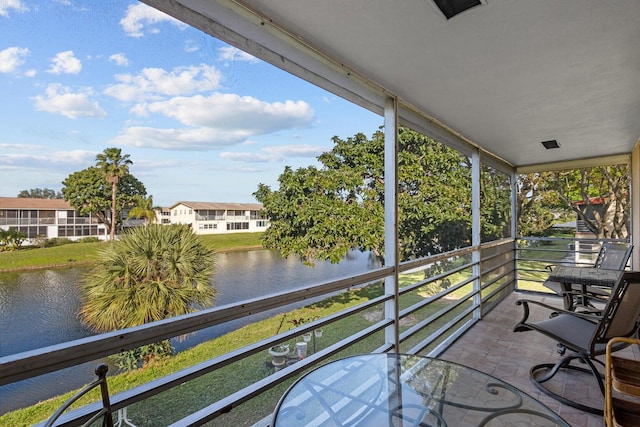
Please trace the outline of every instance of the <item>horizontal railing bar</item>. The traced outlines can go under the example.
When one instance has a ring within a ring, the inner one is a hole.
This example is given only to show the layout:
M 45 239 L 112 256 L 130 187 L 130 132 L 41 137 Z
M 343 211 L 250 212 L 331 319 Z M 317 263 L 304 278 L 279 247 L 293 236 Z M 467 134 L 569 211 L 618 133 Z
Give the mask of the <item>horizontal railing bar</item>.
M 228 353 L 200 364 L 166 376 L 116 395 L 112 399 L 112 404 L 116 409 L 127 406 L 196 378 L 271 347 L 275 343 L 285 341 L 298 336 L 303 333 L 305 329 L 311 330 L 328 325 L 336 321 L 358 313 L 380 304 L 392 298 L 391 294 L 381 296 L 304 325 L 308 328 L 296 328 Z
M 304 359 L 301 365 L 296 367 L 297 363 L 283 369 L 275 374 L 234 393 L 226 398 L 212 404 L 170 425 L 169 427 L 184 427 L 199 426 L 212 420 L 245 402 L 304 370 L 308 367 L 314 365 L 332 355 L 336 354 L 351 345 L 363 340 L 393 323 L 393 319 L 385 319 L 355 334 L 350 336 L 327 348 Z
M 436 262 L 469 254 L 478 249 L 478 247 L 474 246 L 469 247 L 460 249 L 440 254 L 434 255 L 428 257 L 415 260 L 406 261 L 399 264 L 398 272 L 402 273 L 410 270 L 417 269 L 426 265 L 432 264 Z
M 171 374 L 117 394 L 111 397 L 111 405 L 113 412 L 126 407 L 206 374 L 231 364 L 248 356 L 267 349 L 275 342 L 285 341 L 301 334 L 301 329 L 293 329 L 286 332 L 239 349 Z M 318 320 L 308 324 L 310 329 L 324 326 L 382 303 L 393 296 L 383 295 L 366 302 Z M 79 409 L 61 417 L 60 426 L 75 425 L 79 417 L 88 418 L 94 412 L 100 409 L 100 405 L 94 404 Z M 378 323 L 380 330 L 393 322 L 389 319 Z M 307 359 L 313 360 L 310 355 Z M 277 381 L 275 385 L 282 381 Z
M 410 314 L 431 304 L 442 299 L 445 296 L 452 293 L 466 285 L 474 281 L 477 277 L 474 276 L 463 280 L 455 285 L 450 287 L 415 304 L 400 311 L 399 316 L 401 318 L 405 317 Z M 461 299 L 466 299 L 469 295 L 473 295 L 473 292 L 468 295 L 466 295 Z
M 399 290 L 399 294 L 402 295 L 441 279 L 445 278 L 460 271 L 470 268 L 476 264 L 473 262 L 468 263 L 445 272 L 428 278 L 418 282 L 403 287 Z
M 488 287 L 497 282 L 505 277 L 510 275 L 514 273 L 515 271 L 516 270 L 511 270 L 505 272 L 490 280 L 486 282 L 481 284 L 481 289 L 483 289 L 483 290 Z
M 256 298 L 243 301 L 134 327 L 15 354 L 0 358 L 0 385 L 6 384 L 40 375 L 104 357 L 143 345 L 182 335 L 232 320 L 292 303 L 298 302 L 357 285 L 381 279 L 393 273 L 394 268 L 390 266 L 377 269 L 362 274 L 340 279 L 323 284 L 304 287 L 289 291 L 285 291 L 260 298 Z
M 526 236 L 522 236 L 517 238 L 517 240 L 528 241 L 576 241 L 588 243 L 613 242 L 611 243 L 622 242 L 628 242 L 628 239 L 602 238 L 586 238 L 564 237 L 546 237 Z
M 515 244 L 516 240 L 517 239 L 510 237 L 506 237 L 508 238 L 504 238 L 488 242 L 485 242 L 480 245 L 481 250 L 482 249 L 490 249 L 494 247 L 502 246 L 504 245 Z
M 472 328 L 480 319 L 476 318 L 470 318 L 466 323 L 449 335 L 440 343 L 432 350 L 427 354 L 428 357 L 432 357 L 436 358 L 443 352 L 454 342 L 461 336 Z M 414 353 L 421 351 L 428 345 L 433 341 L 421 347 L 415 346 L 411 349 Z
M 413 354 L 417 353 L 421 351 L 429 345 L 445 334 L 449 329 L 467 316 L 473 313 L 473 311 L 478 307 L 473 305 L 463 311 L 449 322 L 439 328 L 419 343 L 409 350 Z
M 423 328 L 427 326 L 432 322 L 436 321 L 466 302 L 475 294 L 475 292 L 471 292 L 464 297 L 455 303 L 449 305 L 445 308 L 437 312 L 417 323 L 400 334 L 400 338 L 401 342 L 407 339 L 420 332 Z

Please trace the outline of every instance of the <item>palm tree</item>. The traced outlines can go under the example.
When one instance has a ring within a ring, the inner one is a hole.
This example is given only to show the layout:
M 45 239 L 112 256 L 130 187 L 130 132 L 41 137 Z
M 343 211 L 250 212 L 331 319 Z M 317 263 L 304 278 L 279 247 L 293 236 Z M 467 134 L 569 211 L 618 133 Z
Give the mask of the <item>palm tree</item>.
M 129 212 L 127 218 L 143 218 L 145 226 L 150 223 L 155 223 L 157 219 L 155 211 L 153 207 L 153 201 L 152 196 L 146 197 L 140 195 L 135 196 L 136 204 Z
M 84 303 L 80 311 L 81 320 L 96 332 L 106 332 L 139 325 L 195 311 L 195 306 L 206 307 L 212 303 L 215 293 L 211 280 L 214 268 L 213 253 L 189 227 L 176 224 L 170 225 L 151 224 L 145 227 L 136 227 L 123 234 L 120 239 L 105 247 L 98 255 L 98 262 L 84 279 L 81 286 Z
M 128 154 L 122 155 L 119 148 L 112 147 L 104 150 L 103 153 L 96 155 L 96 166 L 101 169 L 108 183 L 111 183 L 112 189 L 110 240 L 113 240 L 115 236 L 115 228 L 117 223 L 116 216 L 116 203 L 117 185 L 121 178 L 129 173 L 129 166 L 133 163 L 129 158 Z

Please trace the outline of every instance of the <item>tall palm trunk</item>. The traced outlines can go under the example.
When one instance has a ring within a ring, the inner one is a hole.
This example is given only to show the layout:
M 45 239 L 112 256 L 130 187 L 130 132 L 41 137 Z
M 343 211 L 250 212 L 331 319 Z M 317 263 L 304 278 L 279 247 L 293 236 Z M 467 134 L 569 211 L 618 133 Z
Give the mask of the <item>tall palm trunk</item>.
M 110 236 L 110 240 L 114 240 L 115 234 L 115 228 L 117 223 L 116 216 L 116 200 L 118 176 L 112 176 L 112 189 L 111 212 L 111 223 Z

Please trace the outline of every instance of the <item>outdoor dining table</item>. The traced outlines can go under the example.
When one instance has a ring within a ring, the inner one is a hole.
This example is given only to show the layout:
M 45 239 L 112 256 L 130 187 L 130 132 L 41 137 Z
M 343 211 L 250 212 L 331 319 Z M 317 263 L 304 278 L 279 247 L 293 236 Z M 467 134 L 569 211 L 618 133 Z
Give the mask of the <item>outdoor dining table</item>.
M 378 353 L 353 356 L 333 361 L 311 371 L 293 383 L 280 400 L 274 412 L 272 427 L 307 426 L 442 426 L 570 426 L 562 418 L 540 402 L 512 385 L 480 371 L 452 362 L 423 356 L 388 353 Z
M 618 282 L 623 271 L 588 267 L 564 266 L 557 266 L 549 275 L 548 280 L 560 283 L 563 296 L 565 310 L 573 311 L 575 307 L 574 300 L 575 294 L 572 288 L 572 284 L 580 285 L 582 289 L 582 293 L 586 294 L 586 287 L 594 285 L 606 288 L 611 288 Z

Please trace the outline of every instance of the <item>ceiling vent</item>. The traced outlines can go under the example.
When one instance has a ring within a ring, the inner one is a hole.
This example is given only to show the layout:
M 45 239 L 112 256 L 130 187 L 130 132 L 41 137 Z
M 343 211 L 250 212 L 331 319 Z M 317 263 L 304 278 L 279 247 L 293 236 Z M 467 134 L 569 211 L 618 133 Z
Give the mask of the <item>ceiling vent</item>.
M 560 148 L 560 146 L 557 141 L 558 140 L 547 140 L 549 141 L 545 141 L 541 142 L 543 146 L 547 149 L 553 149 Z
M 482 0 L 432 0 L 448 21 L 449 20 L 456 15 L 461 13 L 469 9 L 482 4 Z

